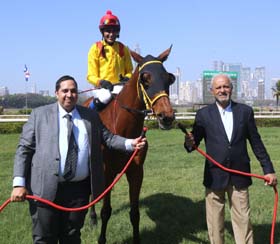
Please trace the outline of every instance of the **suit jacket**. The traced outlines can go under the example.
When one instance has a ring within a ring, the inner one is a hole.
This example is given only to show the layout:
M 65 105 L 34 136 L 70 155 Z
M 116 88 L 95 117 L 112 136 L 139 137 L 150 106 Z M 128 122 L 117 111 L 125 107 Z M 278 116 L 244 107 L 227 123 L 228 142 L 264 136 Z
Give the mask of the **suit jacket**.
M 23 130 L 20 138 L 15 157 L 14 168 L 14 176 L 25 177 L 26 181 L 26 187 L 29 193 L 52 201 L 55 199 L 59 176 L 59 166 L 60 162 L 59 143 L 58 110 L 58 103 L 44 106 L 34 109 L 31 114 L 27 123 L 23 126 Z M 89 138 L 89 163 L 92 193 L 95 199 L 104 189 L 104 172 L 102 160 L 101 143 L 111 148 L 125 151 L 125 138 L 115 135 L 105 128 L 102 123 L 97 112 L 77 105 L 76 107 L 85 125 Z
M 205 140 L 206 152 L 218 162 L 224 166 L 233 169 L 250 173 L 250 160 L 247 149 L 247 142 L 248 140 L 256 157 L 259 161 L 262 167 L 264 174 L 270 173 L 274 173 L 273 165 L 258 132 L 255 122 L 253 110 L 252 108 L 244 104 L 236 103 L 232 101 L 231 103 L 233 116 L 233 128 L 231 141 L 229 141 L 225 131 L 219 111 L 217 107 L 216 103 L 207 106 L 201 109 L 197 112 L 193 129 L 194 139 L 197 147 L 202 139 Z M 204 171 L 204 179 L 203 183 L 205 186 L 214 190 L 220 190 L 225 189 L 228 185 L 230 183 L 238 188 L 245 188 L 252 184 L 252 181 L 250 177 L 242 176 L 224 171 L 206 159 Z

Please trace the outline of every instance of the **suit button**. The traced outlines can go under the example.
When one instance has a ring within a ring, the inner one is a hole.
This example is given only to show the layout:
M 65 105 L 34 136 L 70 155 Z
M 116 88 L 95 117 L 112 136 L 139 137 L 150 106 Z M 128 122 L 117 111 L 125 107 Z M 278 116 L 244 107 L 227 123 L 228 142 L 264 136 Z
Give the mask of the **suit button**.
M 228 149 L 231 149 L 231 146 L 229 144 Z

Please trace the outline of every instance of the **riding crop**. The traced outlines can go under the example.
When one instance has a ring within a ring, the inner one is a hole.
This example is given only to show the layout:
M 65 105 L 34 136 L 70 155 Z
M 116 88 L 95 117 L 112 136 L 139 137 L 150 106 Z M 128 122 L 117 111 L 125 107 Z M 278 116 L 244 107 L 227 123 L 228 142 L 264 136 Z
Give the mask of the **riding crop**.
M 205 152 L 199 148 L 195 146 L 195 150 L 198 152 L 207 159 L 220 168 L 225 171 L 232 173 L 250 177 L 254 177 L 260 179 L 261 179 L 267 182 L 270 181 L 265 177 L 260 175 L 249 173 L 244 172 L 227 168 L 222 165 L 215 160 L 209 155 Z M 275 195 L 274 202 L 274 207 L 273 214 L 271 231 L 270 240 L 270 244 L 274 244 L 274 237 L 276 218 L 277 214 L 278 202 L 278 192 L 276 186 L 273 186 L 274 191 Z M 178 127 L 180 128 L 183 133 L 188 134 L 188 133 L 185 127 L 180 123 L 177 123 Z
M 32 199 L 46 204 L 59 210 L 69 212 L 73 212 L 85 210 L 96 204 L 98 202 L 110 191 L 119 180 L 126 171 L 129 166 L 137 153 L 140 150 L 136 148 L 126 164 L 122 170 L 116 177 L 112 183 L 105 189 L 103 193 L 102 193 L 94 200 L 88 204 L 84 206 L 76 208 L 67 208 L 56 204 L 46 199 L 31 195 L 26 195 L 26 199 Z M 11 202 L 10 198 L 9 197 L 0 207 L 0 212 Z M 141 138 L 144 138 L 148 127 L 144 127 L 141 134 Z

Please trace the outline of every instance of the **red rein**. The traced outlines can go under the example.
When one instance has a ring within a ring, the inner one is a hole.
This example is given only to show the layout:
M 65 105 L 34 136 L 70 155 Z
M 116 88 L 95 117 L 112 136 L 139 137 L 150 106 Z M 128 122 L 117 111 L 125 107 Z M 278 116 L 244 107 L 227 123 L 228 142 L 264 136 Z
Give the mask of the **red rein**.
M 67 208 L 56 204 L 50 201 L 36 196 L 30 195 L 26 195 L 26 199 L 33 199 L 51 206 L 59 210 L 71 212 L 78 211 L 86 210 L 87 209 L 94 205 L 102 199 L 113 187 L 119 180 L 126 171 L 129 166 L 137 153 L 140 150 L 136 149 L 133 153 L 123 169 L 117 176 L 111 184 L 107 187 L 103 193 L 98 196 L 95 200 L 91 202 L 87 205 L 77 208 Z M 0 207 L 0 212 L 11 202 L 10 198 L 9 197 Z M 145 137 L 146 131 L 147 131 L 147 127 L 144 127 L 142 131 L 141 136 L 142 138 Z

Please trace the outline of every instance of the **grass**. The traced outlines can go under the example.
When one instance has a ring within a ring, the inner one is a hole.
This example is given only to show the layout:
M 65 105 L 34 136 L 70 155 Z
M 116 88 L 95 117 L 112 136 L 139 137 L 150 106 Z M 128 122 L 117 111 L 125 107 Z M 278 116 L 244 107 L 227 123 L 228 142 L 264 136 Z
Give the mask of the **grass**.
M 204 203 L 204 188 L 202 184 L 204 161 L 203 157 L 196 152 L 187 155 L 183 147 L 184 135 L 178 130 L 174 129 L 169 131 L 150 130 L 146 133 L 149 143 L 149 150 L 145 165 L 144 179 L 140 197 L 140 236 L 143 244 L 179 244 L 208 243 Z M 250 188 L 250 196 L 252 220 L 256 244 L 269 243 L 274 197 L 272 188 L 264 186 L 263 181 L 253 178 L 253 184 Z M 107 243 L 119 244 L 132 243 L 132 229 L 129 219 L 128 187 L 124 176 L 112 190 L 112 216 L 109 222 L 107 232 Z M 5 244 L 32 243 L 31 234 L 31 223 L 28 211 L 28 203 L 10 203 L 0 214 L 0 242 Z M 1 144 L 0 149 L 0 205 L 9 197 L 11 190 L 13 163 L 13 159 L 19 134 L 0 135 Z M 276 169 L 279 173 L 279 145 L 280 137 L 279 128 L 260 128 L 259 130 Z M 89 225 L 88 215 L 82 232 L 82 239 L 85 244 L 96 243 L 100 229 L 100 218 L 97 229 L 92 229 Z M 234 243 L 232 233 L 229 212 L 227 207 L 226 212 L 226 220 L 225 243 L 229 244 Z M 249 148 L 251 156 L 253 173 L 262 174 L 260 165 Z M 275 243 L 280 243 L 279 221 L 277 222 L 275 236 Z M 100 202 L 96 206 L 98 213 L 101 207 Z

